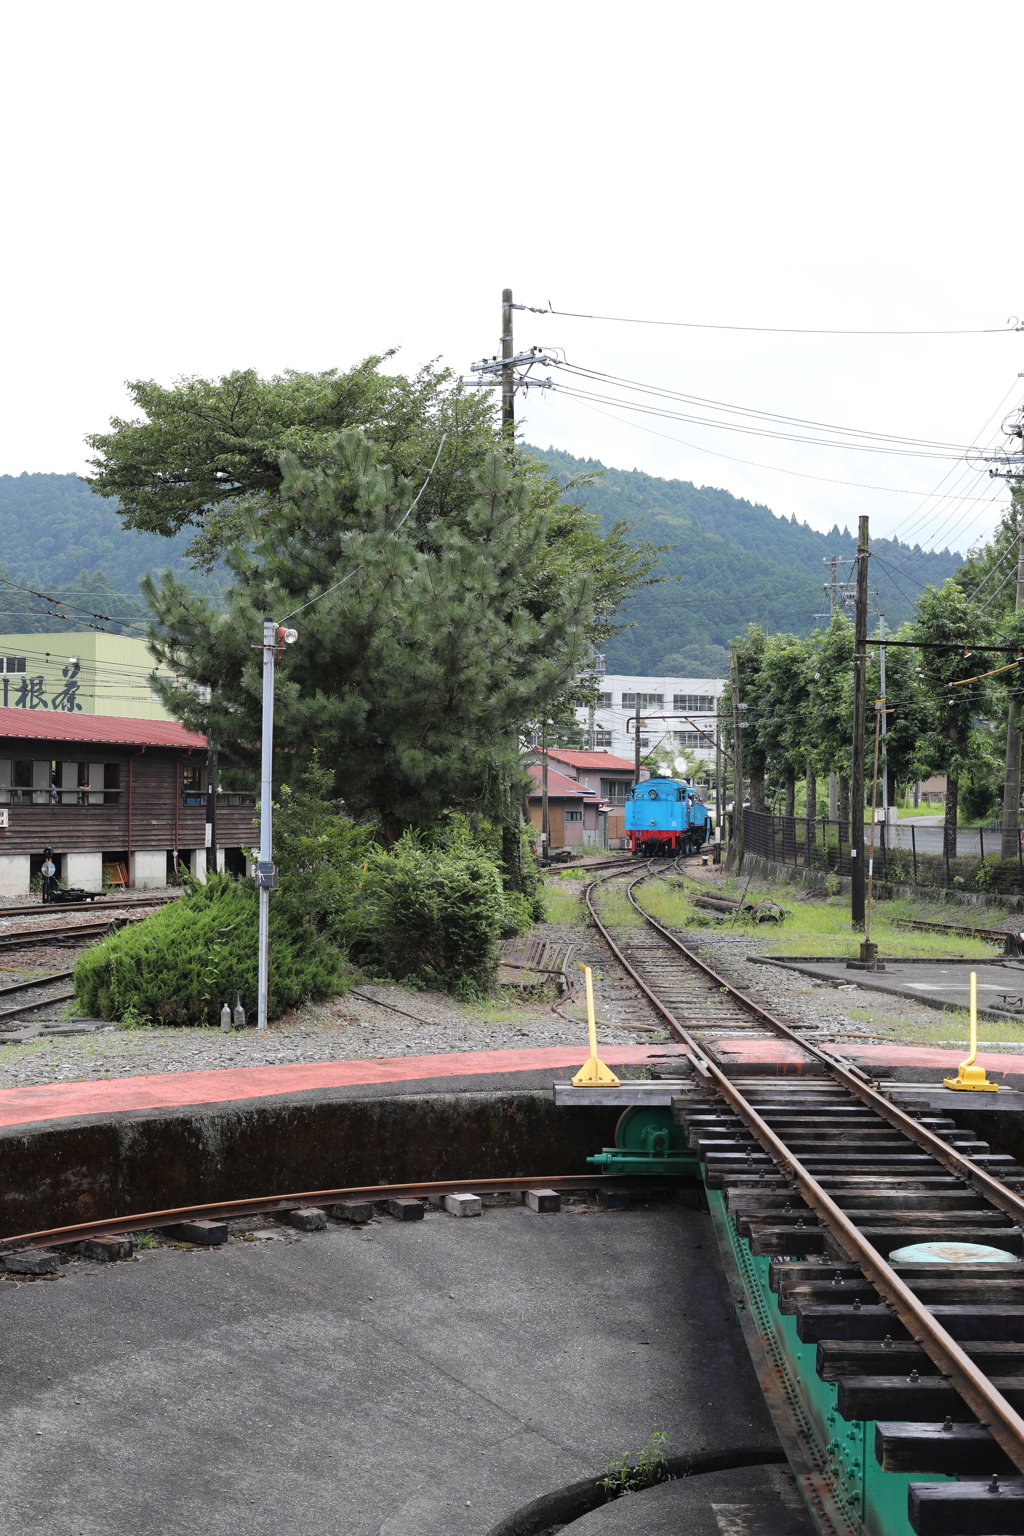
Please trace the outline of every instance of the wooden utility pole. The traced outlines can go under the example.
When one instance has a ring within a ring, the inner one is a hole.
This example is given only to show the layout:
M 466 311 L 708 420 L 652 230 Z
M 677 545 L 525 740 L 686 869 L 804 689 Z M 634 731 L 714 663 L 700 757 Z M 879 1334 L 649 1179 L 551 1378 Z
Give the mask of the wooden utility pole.
M 731 647 L 731 670 L 730 674 L 732 701 L 733 743 L 733 801 L 734 805 L 731 844 L 727 865 L 728 869 L 735 869 L 737 873 L 741 872 L 744 847 L 743 773 L 742 765 L 741 704 L 739 693 L 739 675 L 736 648 Z
M 854 680 L 850 822 L 851 894 L 851 922 L 854 929 L 862 930 L 865 922 L 866 876 L 864 854 L 865 754 L 868 605 L 868 570 L 869 520 L 866 515 L 859 518 L 859 530 L 856 577 Z
M 502 291 L 502 322 L 501 335 L 503 367 L 501 376 L 502 380 L 501 411 L 502 433 L 510 440 L 514 439 L 514 409 L 513 328 L 512 290 L 508 288 Z
M 1021 777 L 1021 737 L 1016 725 L 1022 711 L 1012 691 L 1009 696 L 1003 798 L 1001 855 L 1003 859 L 1017 857 L 1019 833 L 1019 812 Z M 1019 613 L 1024 605 L 1024 511 L 1018 508 L 1019 532 L 1015 611 Z

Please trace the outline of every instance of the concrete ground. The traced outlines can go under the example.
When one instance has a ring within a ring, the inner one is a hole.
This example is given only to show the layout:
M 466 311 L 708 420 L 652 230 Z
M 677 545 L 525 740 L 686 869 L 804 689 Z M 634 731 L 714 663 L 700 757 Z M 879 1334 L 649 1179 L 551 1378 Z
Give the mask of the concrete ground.
M 675 1205 L 609 1213 L 582 1199 L 556 1215 L 536 1215 L 521 1206 L 492 1206 L 481 1218 L 457 1219 L 433 1210 L 415 1224 L 381 1218 L 362 1230 L 338 1225 L 303 1237 L 275 1225 L 271 1240 L 243 1240 L 240 1227 L 222 1250 L 154 1249 L 128 1264 L 73 1262 L 53 1281 L 0 1282 L 5 1525 L 25 1536 L 167 1536 L 199 1529 L 214 1533 L 371 1536 L 481 1536 L 525 1502 L 605 1470 L 612 1449 L 638 1451 L 655 1429 L 671 1434 L 670 1454 L 777 1445 L 725 1288 L 709 1218 Z M 625 1501 L 637 1515 L 654 1494 Z
M 891 959 L 886 957 L 882 971 L 849 971 L 843 961 L 807 959 L 774 962 L 780 969 L 823 981 L 844 984 L 851 982 L 868 993 L 893 995 L 915 999 L 932 1008 L 964 1009 L 969 1003 L 969 976 L 972 971 L 977 974 L 978 1008 L 981 1016 L 1000 1022 L 1019 1021 L 1024 1013 L 1024 965 L 1021 961 L 941 959 L 927 961 Z
M 685 1532 L 687 1536 L 812 1536 L 815 1529 L 787 1467 L 768 1465 L 705 1473 L 672 1481 L 614 1501 L 563 1528 L 574 1536 L 678 1536 Z

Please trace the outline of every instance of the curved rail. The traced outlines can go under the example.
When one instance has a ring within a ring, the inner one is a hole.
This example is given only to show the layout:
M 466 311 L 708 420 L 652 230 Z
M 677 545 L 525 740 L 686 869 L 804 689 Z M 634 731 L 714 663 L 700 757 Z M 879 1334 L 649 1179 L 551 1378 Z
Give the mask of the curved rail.
M 688 1046 L 698 1078 L 729 1103 L 770 1158 L 835 1237 L 840 1247 L 857 1263 L 891 1309 L 980 1420 L 1017 1468 L 1024 1473 L 1024 1419 L 869 1241 L 691 1034 L 652 993 L 620 950 L 596 912 L 592 899 L 598 881 L 586 886 L 587 907 L 606 944 L 671 1026 L 674 1036 Z M 1024 1199 L 881 1095 L 855 1065 L 840 1062 L 809 1042 L 718 974 L 640 906 L 633 895 L 634 888 L 650 876 L 647 871 L 633 879 L 626 893 L 637 912 L 692 965 L 782 1038 L 787 1039 L 825 1066 L 828 1073 L 880 1116 L 1024 1227 Z

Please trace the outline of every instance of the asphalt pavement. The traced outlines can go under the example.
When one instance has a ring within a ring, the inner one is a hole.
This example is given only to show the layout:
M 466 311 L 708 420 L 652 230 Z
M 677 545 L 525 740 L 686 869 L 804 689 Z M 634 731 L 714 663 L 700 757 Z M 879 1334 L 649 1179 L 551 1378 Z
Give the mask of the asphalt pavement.
M 236 1235 L 220 1250 L 159 1248 L 123 1264 L 74 1262 L 54 1281 L 0 1282 L 5 1524 L 21 1536 L 167 1536 L 198 1530 L 233 1535 L 480 1536 L 528 1501 L 604 1471 L 613 1449 L 638 1451 L 654 1429 L 670 1433 L 672 1454 L 778 1446 L 728 1297 L 708 1216 L 673 1205 L 608 1213 L 584 1202 L 559 1214 L 537 1215 L 520 1206 L 492 1207 L 475 1219 L 432 1211 L 415 1223 L 383 1217 L 361 1230 L 339 1225 L 301 1236 L 284 1226 L 253 1242 Z

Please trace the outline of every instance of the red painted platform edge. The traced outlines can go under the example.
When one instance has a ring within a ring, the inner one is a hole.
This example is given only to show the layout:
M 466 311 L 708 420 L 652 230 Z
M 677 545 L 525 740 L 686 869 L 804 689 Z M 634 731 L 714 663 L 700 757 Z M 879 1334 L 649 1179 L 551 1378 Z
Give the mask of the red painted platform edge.
M 283 1066 L 211 1070 L 203 1072 L 160 1074 L 0 1090 L 0 1127 L 101 1114 L 226 1102 L 348 1086 L 461 1076 L 501 1074 L 582 1066 L 586 1054 L 579 1049 L 561 1047 L 296 1064 Z M 658 1046 L 609 1046 L 602 1049 L 602 1058 L 611 1065 L 638 1065 L 681 1052 L 675 1043 Z
M 954 1049 L 932 1047 L 851 1043 L 840 1046 L 824 1043 L 819 1049 L 841 1060 L 846 1059 L 872 1067 L 917 1067 L 955 1075 L 956 1069 L 967 1053 L 967 1045 Z M 760 1064 L 771 1063 L 783 1069 L 790 1068 L 798 1070 L 813 1059 L 786 1040 L 756 1040 L 730 1039 L 715 1041 L 714 1056 L 724 1065 Z M 979 1051 L 977 1060 L 993 1078 L 1024 1075 L 1024 1055 Z

